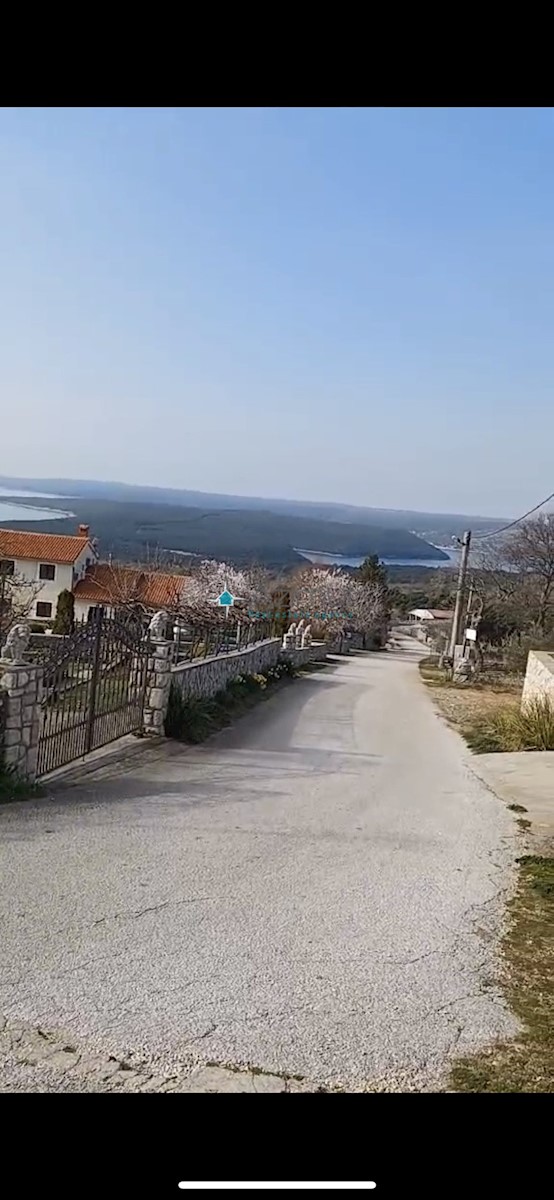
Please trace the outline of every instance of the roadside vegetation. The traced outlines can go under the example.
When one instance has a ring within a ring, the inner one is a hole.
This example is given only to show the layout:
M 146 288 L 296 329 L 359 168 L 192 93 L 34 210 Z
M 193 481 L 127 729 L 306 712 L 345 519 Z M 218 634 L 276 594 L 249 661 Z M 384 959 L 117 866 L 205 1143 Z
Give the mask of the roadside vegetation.
M 0 766 L 0 804 L 13 802 L 32 798 L 41 795 L 41 790 L 39 785 L 32 783 L 18 775 L 17 773 L 4 766 Z
M 143 558 L 148 548 L 156 544 L 205 559 L 227 559 L 246 568 L 254 560 L 270 568 L 288 568 L 305 564 L 305 560 L 294 547 L 321 547 L 332 553 L 349 556 L 374 553 L 382 557 L 431 558 L 439 561 L 445 557 L 441 551 L 405 528 L 382 526 L 378 512 L 371 524 L 360 521 L 355 513 L 347 520 L 270 511 L 266 501 L 259 510 L 237 502 L 230 507 L 220 505 L 206 507 L 201 500 L 195 505 L 172 502 L 169 496 L 161 503 L 147 500 L 148 489 L 144 489 L 144 498 L 137 500 L 73 496 L 71 504 L 72 516 L 40 521 L 22 521 L 12 524 L 35 532 L 60 534 L 73 533 L 75 522 L 87 522 L 103 547 L 110 547 L 115 559 L 130 561 Z M 67 511 L 67 501 L 53 495 L 48 498 L 48 508 Z M 24 510 L 25 498 L 19 498 L 16 503 Z
M 485 713 L 476 713 L 471 721 L 462 727 L 462 733 L 471 749 L 476 753 L 482 753 L 554 750 L 554 708 L 547 697 L 533 699 L 523 710 L 511 705 L 502 705 Z
M 533 699 L 524 709 L 520 709 L 522 681 L 521 676 L 499 679 L 494 685 L 476 678 L 471 684 L 451 682 L 448 674 L 439 667 L 433 657 L 421 661 L 420 670 L 423 680 L 434 692 L 434 698 L 438 708 L 448 721 L 456 727 L 474 753 L 483 753 L 554 750 L 554 707 L 547 697 Z
M 206 699 L 184 699 L 178 688 L 173 683 L 170 691 L 168 708 L 165 724 L 165 733 L 167 737 L 193 744 L 201 743 L 212 734 L 230 724 L 282 684 L 295 676 L 295 670 L 290 662 L 282 662 L 262 674 L 244 675 L 230 682 L 227 688 Z
M 522 1033 L 514 1039 L 500 1043 L 476 1055 L 458 1059 L 452 1066 L 450 1081 L 451 1090 L 469 1092 L 504 1092 L 549 1093 L 554 1091 L 554 857 L 525 856 L 519 860 L 519 881 L 516 894 L 508 906 L 509 926 L 503 942 L 503 956 L 505 969 L 504 989 L 507 1002 L 522 1023 Z

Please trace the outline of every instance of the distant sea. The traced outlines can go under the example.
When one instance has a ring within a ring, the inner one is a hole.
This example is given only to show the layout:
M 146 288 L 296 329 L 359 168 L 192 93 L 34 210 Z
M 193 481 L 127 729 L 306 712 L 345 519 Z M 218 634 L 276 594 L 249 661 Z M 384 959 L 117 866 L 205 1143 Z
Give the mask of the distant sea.
M 448 561 L 444 559 L 438 559 L 387 557 L 379 558 L 382 565 L 415 566 L 434 568 L 444 568 L 456 567 L 459 562 L 459 551 L 448 547 L 439 547 L 448 557 Z M 307 550 L 295 548 L 298 553 L 311 562 L 327 565 L 359 567 L 367 556 L 355 556 L 349 557 L 312 550 Z
M 44 507 L 34 507 L 27 505 L 2 502 L 1 496 L 33 498 L 42 499 L 64 498 L 51 494 L 47 495 L 31 492 L 11 490 L 0 487 L 0 523 L 5 524 L 12 521 L 32 521 L 62 519 L 72 514 L 68 512 Z

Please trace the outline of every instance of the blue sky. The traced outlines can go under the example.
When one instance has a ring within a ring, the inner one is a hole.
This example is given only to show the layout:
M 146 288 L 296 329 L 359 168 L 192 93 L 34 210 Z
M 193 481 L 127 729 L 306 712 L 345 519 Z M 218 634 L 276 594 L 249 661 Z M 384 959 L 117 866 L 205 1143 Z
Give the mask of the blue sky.
M 54 109 L 3 109 L 0 114 L 0 385 L 4 415 L 0 473 L 117 479 L 219 491 L 450 511 L 516 515 L 553 489 L 554 430 L 554 109 Z

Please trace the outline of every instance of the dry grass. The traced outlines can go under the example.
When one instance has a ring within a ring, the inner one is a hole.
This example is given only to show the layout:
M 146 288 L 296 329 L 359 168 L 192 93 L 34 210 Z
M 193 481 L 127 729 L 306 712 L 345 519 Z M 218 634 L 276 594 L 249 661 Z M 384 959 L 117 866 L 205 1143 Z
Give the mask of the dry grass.
M 502 708 L 510 708 L 516 713 L 519 709 L 521 684 L 516 695 L 512 689 L 501 686 L 455 684 L 450 681 L 445 672 L 440 670 L 432 661 L 422 660 L 420 667 L 421 677 L 433 692 L 433 699 L 442 715 L 461 733 L 473 721 L 488 717 Z
M 486 753 L 554 750 L 554 708 L 547 698 L 533 700 L 521 711 L 521 686 L 515 691 L 499 685 L 493 686 L 482 682 L 457 684 L 431 660 L 427 659 L 420 664 L 421 677 L 433 693 L 437 707 L 450 723 L 455 726 L 475 753 Z
M 510 926 L 503 943 L 503 953 L 506 969 L 505 993 L 509 1005 L 522 1022 L 523 1032 L 513 1040 L 501 1043 L 477 1055 L 460 1059 L 454 1063 L 451 1073 L 451 1084 L 454 1090 L 469 1092 L 503 1092 L 550 1093 L 554 1091 L 554 857 L 526 856 L 520 860 L 520 875 L 517 893 L 509 905 Z
M 536 751 L 547 751 L 554 750 L 554 708 L 547 697 L 534 699 L 526 705 L 524 709 L 505 704 L 484 714 L 480 709 L 463 727 L 461 731 L 471 749 L 476 753 Z

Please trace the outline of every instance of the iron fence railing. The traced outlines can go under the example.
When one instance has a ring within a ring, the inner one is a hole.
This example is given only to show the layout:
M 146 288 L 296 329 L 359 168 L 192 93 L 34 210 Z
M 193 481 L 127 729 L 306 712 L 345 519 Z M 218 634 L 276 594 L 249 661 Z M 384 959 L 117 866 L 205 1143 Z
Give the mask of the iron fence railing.
M 147 684 L 150 641 L 141 626 L 100 612 L 92 621 L 77 624 L 71 635 L 57 638 L 44 636 L 51 648 L 50 658 L 43 660 L 42 719 L 38 746 L 37 773 L 40 777 L 86 754 L 127 734 L 141 731 Z
M 246 621 L 232 621 L 223 620 L 210 625 L 185 625 L 174 628 L 173 659 L 174 663 L 182 663 L 242 650 L 272 637 L 272 624 L 270 620 Z
M 271 620 L 248 620 L 228 619 L 222 618 L 210 623 L 184 623 L 174 624 L 168 617 L 167 636 L 173 637 L 172 661 L 176 664 L 243 650 L 274 635 L 274 626 Z M 27 661 L 42 664 L 45 668 L 69 639 L 61 635 L 45 634 L 32 634 L 25 655 Z M 88 628 L 87 620 L 75 623 L 74 632 Z M 147 621 L 142 632 L 146 635 Z
M 27 661 L 34 664 L 45 664 L 49 661 L 66 639 L 63 635 L 41 634 L 33 633 L 30 637 L 27 649 L 24 656 Z

